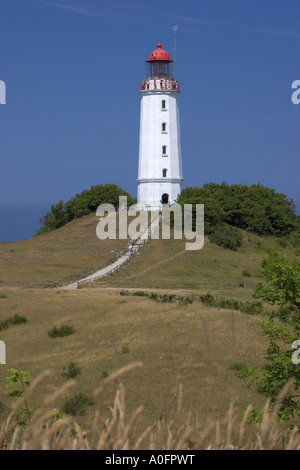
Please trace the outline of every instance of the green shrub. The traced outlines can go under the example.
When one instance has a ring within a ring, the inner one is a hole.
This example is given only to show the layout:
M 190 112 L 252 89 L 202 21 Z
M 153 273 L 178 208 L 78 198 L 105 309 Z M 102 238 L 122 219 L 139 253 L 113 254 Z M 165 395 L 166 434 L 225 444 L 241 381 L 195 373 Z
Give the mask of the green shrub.
M 67 414 L 72 414 L 70 415 L 76 416 L 85 414 L 86 408 L 88 406 L 90 406 L 94 404 L 94 402 L 90 396 L 82 392 L 75 392 L 70 396 L 65 398 L 65 401 L 62 408 L 62 411 Z
M 204 304 L 208 304 L 212 305 L 215 304 L 215 300 L 213 296 L 211 294 L 207 293 L 208 294 L 200 295 L 199 298 Z
M 286 322 L 290 316 L 292 311 L 291 306 L 289 305 L 280 305 L 278 311 L 273 313 L 283 322 Z
M 240 311 L 244 313 L 253 314 L 259 314 L 263 313 L 263 306 L 262 302 L 258 301 L 252 302 L 247 301 L 247 302 L 240 304 Z
M 119 196 L 126 196 L 128 206 L 129 206 L 135 203 L 135 199 L 128 193 L 120 187 L 114 184 L 108 184 L 93 186 L 88 190 L 84 190 L 65 203 L 61 200 L 56 204 L 51 205 L 50 211 L 40 218 L 41 227 L 37 230 L 36 235 L 37 235 L 54 230 L 66 224 L 76 218 L 81 217 L 95 211 L 100 204 L 107 203 L 111 204 L 116 208 L 119 203 Z
M 234 299 L 227 299 L 225 300 L 220 300 L 218 303 L 218 305 L 220 308 L 231 309 L 239 310 L 240 306 L 240 302 Z
M 48 331 L 48 333 L 49 337 L 53 338 L 58 337 L 62 337 L 71 335 L 74 331 L 74 329 L 72 325 L 65 324 L 60 327 L 53 326 L 51 330 Z
M 196 204 L 204 204 L 205 210 L 205 232 L 210 233 L 218 225 L 224 223 L 262 235 L 273 235 L 281 237 L 287 236 L 294 231 L 299 231 L 299 219 L 296 214 L 296 205 L 282 193 L 277 193 L 274 189 L 265 187 L 260 184 L 255 184 L 250 186 L 237 184 L 229 185 L 225 182 L 218 184 L 213 182 L 204 184 L 203 188 L 191 187 L 184 188 L 178 197 L 177 201 L 183 208 L 185 204 L 193 204 L 193 223 L 195 219 Z
M 120 295 L 123 296 L 129 296 L 130 294 L 130 292 L 126 290 L 122 290 L 121 292 L 120 290 Z
M 300 248 L 300 233 L 297 231 L 293 232 L 292 232 L 289 237 L 289 240 L 292 246 L 296 248 Z
M 135 296 L 143 296 L 148 297 L 149 295 L 148 293 L 141 291 L 135 291 L 137 292 L 133 292 L 132 295 Z
M 154 293 L 151 293 L 149 297 L 151 300 L 156 300 L 157 302 L 158 298 L 158 295 Z
M 232 364 L 231 369 L 235 370 L 236 371 L 235 375 L 239 378 L 242 379 L 250 378 L 253 372 L 253 368 L 250 367 L 245 363 L 241 361 L 240 362 L 236 362 Z
M 129 353 L 129 347 L 128 343 L 125 343 L 122 347 L 122 352 L 123 354 L 128 353 Z
M 193 299 L 192 299 L 188 296 L 184 298 L 183 301 L 183 305 L 193 304 L 191 303 L 193 303 Z
M 159 296 L 161 302 L 171 302 L 175 299 L 176 295 L 174 294 L 164 294 Z
M 209 239 L 211 242 L 223 247 L 223 248 L 230 249 L 235 251 L 239 247 L 241 246 L 242 242 L 242 236 L 238 229 L 227 225 L 220 225 L 215 228 L 213 232 L 209 234 Z
M 243 270 L 242 272 L 242 276 L 247 277 L 251 277 L 251 273 L 247 270 Z
M 69 379 L 73 378 L 82 373 L 81 372 L 80 368 L 73 362 L 70 362 L 67 366 L 63 368 L 63 373 L 62 371 L 61 376 L 65 377 Z
M 6 405 L 2 402 L 0 400 L 0 414 L 5 412 L 7 409 Z
M 10 317 L 0 322 L 0 331 L 5 328 L 10 326 L 11 325 L 16 325 L 27 322 L 27 318 L 17 314 L 12 317 Z
M 7 298 L 7 295 L 5 293 L 1 292 L 0 294 L 0 298 Z

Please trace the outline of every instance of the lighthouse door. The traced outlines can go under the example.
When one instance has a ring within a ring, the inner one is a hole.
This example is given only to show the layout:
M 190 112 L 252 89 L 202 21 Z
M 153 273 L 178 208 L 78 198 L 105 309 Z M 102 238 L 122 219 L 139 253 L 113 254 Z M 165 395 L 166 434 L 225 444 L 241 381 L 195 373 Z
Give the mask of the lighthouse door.
M 162 195 L 162 204 L 168 204 L 169 200 L 169 195 L 165 193 Z

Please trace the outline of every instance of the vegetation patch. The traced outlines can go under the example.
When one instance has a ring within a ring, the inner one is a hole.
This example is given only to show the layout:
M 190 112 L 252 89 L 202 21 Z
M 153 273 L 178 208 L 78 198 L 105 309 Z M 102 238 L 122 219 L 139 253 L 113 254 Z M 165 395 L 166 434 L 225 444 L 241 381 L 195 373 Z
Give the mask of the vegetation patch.
M 73 416 L 84 415 L 88 406 L 92 406 L 94 404 L 94 400 L 87 394 L 83 392 L 79 391 L 81 392 L 74 392 L 71 396 L 65 397 L 63 407 L 62 405 L 62 410 L 65 414 L 69 414 Z
M 63 368 L 63 373 L 62 371 L 61 376 L 65 377 L 68 379 L 74 378 L 78 375 L 81 374 L 81 370 L 77 364 L 73 362 L 70 362 L 67 366 Z
M 238 310 L 244 313 L 253 314 L 259 314 L 263 313 L 263 304 L 261 301 L 257 301 L 249 302 L 251 301 L 241 302 L 235 299 L 223 299 L 219 300 L 214 298 L 211 294 L 207 293 L 199 296 L 200 301 L 206 305 L 227 309 Z
M 209 235 L 209 239 L 211 242 L 223 247 L 224 248 L 229 249 L 234 251 L 241 246 L 242 242 L 242 236 L 238 229 L 234 227 L 227 225 L 223 225 L 221 226 L 217 226 Z
M 65 324 L 59 327 L 55 326 L 53 326 L 51 330 L 48 331 L 48 336 L 52 338 L 68 336 L 72 334 L 74 331 L 74 327 L 71 325 Z
M 23 316 L 17 314 L 4 320 L 0 322 L 0 331 L 12 325 L 16 325 L 27 322 L 27 318 Z
M 274 189 L 266 187 L 261 184 L 255 184 L 250 186 L 237 184 L 229 185 L 224 182 L 222 184 L 212 183 L 208 183 L 201 187 L 190 187 L 183 189 L 178 198 L 178 203 L 183 206 L 185 204 L 193 204 L 194 209 L 197 204 L 204 204 L 205 208 L 205 233 L 211 233 L 217 225 L 226 224 L 253 232 L 259 235 L 274 235 L 280 237 L 287 236 L 293 232 L 299 230 L 299 221 L 295 212 L 295 205 L 292 200 L 289 200 L 285 194 L 276 192 Z M 299 244 L 299 236 L 292 239 L 295 244 Z
M 89 190 L 84 190 L 65 203 L 61 200 L 56 204 L 51 205 L 51 210 L 40 219 L 41 227 L 37 230 L 36 235 L 38 235 L 55 230 L 63 226 L 73 220 L 87 215 L 92 212 L 96 211 L 97 207 L 101 204 L 107 203 L 112 205 L 117 209 L 119 202 L 119 196 L 126 196 L 128 206 L 132 205 L 135 200 L 130 194 L 120 187 L 114 184 L 92 186 Z

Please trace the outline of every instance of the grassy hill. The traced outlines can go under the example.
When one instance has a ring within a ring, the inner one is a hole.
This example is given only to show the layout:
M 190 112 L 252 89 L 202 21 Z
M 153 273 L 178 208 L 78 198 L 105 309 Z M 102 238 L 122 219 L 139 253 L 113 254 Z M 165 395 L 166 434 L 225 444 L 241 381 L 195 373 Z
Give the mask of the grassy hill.
M 25 370 L 34 378 L 46 369 L 52 372 L 31 393 L 28 401 L 33 409 L 41 405 L 43 399 L 65 384 L 67 380 L 61 376 L 63 368 L 73 361 L 82 369 L 72 389 L 90 394 L 119 368 L 138 361 L 144 365 L 121 377 L 126 396 L 126 417 L 140 405 L 145 406 L 136 428 L 137 433 L 163 417 L 178 430 L 188 416 L 196 432 L 203 429 L 209 419 L 223 421 L 231 403 L 236 404 L 240 418 L 248 405 L 259 406 L 265 404 L 265 398 L 234 376 L 233 363 L 244 361 L 256 366 L 262 361 L 266 344 L 260 333 L 261 315 L 249 315 L 236 310 L 205 306 L 199 299 L 199 294 L 209 292 L 222 299 L 252 300 L 253 287 L 260 280 L 259 265 L 269 246 L 280 247 L 278 239 L 262 237 L 243 232 L 243 246 L 235 252 L 218 247 L 207 240 L 202 250 L 190 252 L 184 250 L 184 240 L 151 240 L 125 265 L 107 278 L 74 291 L 61 290 L 2 287 L 0 293 L 0 321 L 18 314 L 26 317 L 29 322 L 3 329 L 0 334 L 7 347 L 7 365 L 0 365 L 0 402 L 10 407 L 10 400 L 5 389 L 5 380 L 10 368 Z M 108 261 L 111 256 L 127 246 L 127 240 L 98 240 L 95 233 L 97 220 L 93 214 L 68 224 L 57 231 L 28 240 L 0 245 L 1 264 L 0 279 L 11 281 L 55 281 Z M 90 432 L 102 426 L 93 424 L 97 409 L 99 422 L 109 416 L 117 388 L 120 384 L 120 380 L 106 387 L 94 405 L 88 406 L 84 415 L 76 417 L 77 421 Z M 192 302 L 186 304 L 174 300 L 172 303 L 156 302 L 145 296 L 121 295 L 125 289 L 131 292 L 142 291 L 189 296 Z M 47 330 L 63 324 L 73 325 L 74 333 L 68 337 L 50 338 Z M 65 401 L 60 396 L 50 406 L 59 410 Z M 289 248 L 285 248 L 287 255 L 293 255 Z M 71 394 L 69 389 L 62 396 Z
M 105 265 L 127 247 L 127 240 L 106 240 L 104 244 L 96 237 L 96 228 L 99 218 L 95 216 L 95 212 L 75 220 L 56 230 L 27 240 L 0 244 L 0 281 L 28 282 L 37 283 L 59 282 L 71 276 L 78 279 L 101 264 Z

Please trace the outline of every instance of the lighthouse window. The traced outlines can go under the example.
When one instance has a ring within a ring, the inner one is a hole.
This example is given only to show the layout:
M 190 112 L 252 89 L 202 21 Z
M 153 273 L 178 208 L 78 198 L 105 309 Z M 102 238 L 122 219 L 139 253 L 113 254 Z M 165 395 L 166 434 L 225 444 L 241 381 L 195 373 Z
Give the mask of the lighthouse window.
M 166 133 L 167 131 L 167 125 L 164 121 L 162 124 L 162 132 Z
M 162 100 L 161 104 L 161 108 L 162 110 L 166 110 L 166 100 Z
M 162 147 L 162 155 L 165 155 L 163 156 L 167 155 L 167 147 L 168 146 L 164 145 Z
M 163 169 L 162 172 L 162 176 L 165 177 L 167 176 L 167 169 Z

